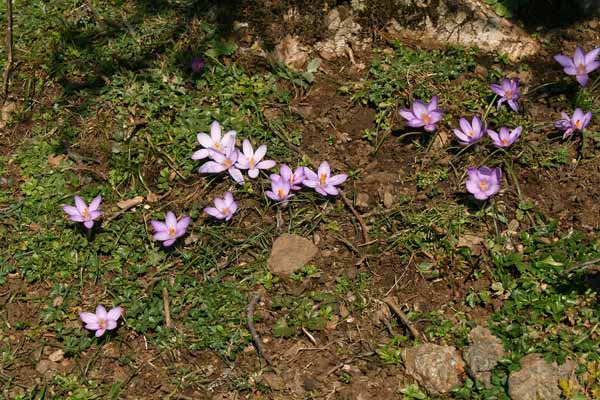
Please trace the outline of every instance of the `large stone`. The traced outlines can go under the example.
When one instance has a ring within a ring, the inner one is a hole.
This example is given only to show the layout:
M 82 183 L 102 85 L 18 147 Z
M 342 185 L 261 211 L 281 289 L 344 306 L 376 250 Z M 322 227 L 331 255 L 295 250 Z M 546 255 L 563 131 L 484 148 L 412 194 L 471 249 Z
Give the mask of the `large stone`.
M 275 240 L 268 262 L 269 269 L 275 274 L 280 275 L 288 275 L 303 267 L 317 254 L 317 247 L 309 240 L 300 236 L 291 234 L 284 234 Z
M 465 348 L 463 352 L 463 357 L 467 365 L 467 371 L 472 377 L 484 383 L 487 388 L 491 385 L 491 372 L 496 366 L 498 362 L 505 354 L 503 347 L 499 339 L 494 336 L 487 328 L 478 326 L 470 332 L 469 337 L 471 345 Z
M 417 347 L 404 349 L 402 352 L 406 373 L 418 381 L 420 385 L 426 389 L 432 395 L 440 395 L 445 394 L 461 383 L 461 378 L 464 373 L 465 364 L 455 347 L 449 346 L 441 346 L 433 344 L 424 344 Z
M 521 359 L 521 369 L 510 374 L 508 383 L 509 389 L 509 394 L 513 400 L 536 400 L 540 399 L 549 400 L 556 400 L 560 399 L 562 391 L 559 386 L 560 380 L 566 380 L 570 388 L 575 392 L 580 389 L 576 377 L 575 372 L 577 367 L 576 363 L 572 361 L 568 361 L 559 366 L 554 362 L 550 363 L 546 362 L 541 354 L 534 353 L 526 356 Z
M 308 61 L 310 49 L 306 46 L 302 45 L 298 38 L 299 37 L 288 35 L 276 46 L 274 55 L 277 60 L 284 64 L 293 71 L 300 72 L 303 70 Z

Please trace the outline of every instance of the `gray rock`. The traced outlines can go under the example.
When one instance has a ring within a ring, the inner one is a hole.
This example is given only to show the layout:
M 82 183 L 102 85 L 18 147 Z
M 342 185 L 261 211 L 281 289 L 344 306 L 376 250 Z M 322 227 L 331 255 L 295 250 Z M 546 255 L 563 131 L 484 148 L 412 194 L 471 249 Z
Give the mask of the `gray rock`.
M 276 59 L 287 66 L 293 71 L 297 72 L 301 72 L 307 63 L 309 58 L 310 48 L 300 43 L 299 37 L 288 35 L 276 46 L 274 54 Z
M 291 234 L 284 234 L 275 240 L 268 262 L 269 269 L 275 274 L 280 275 L 288 275 L 303 267 L 317 254 L 317 247 L 309 240 L 300 236 Z
M 46 378 L 51 378 L 58 373 L 61 367 L 59 363 L 48 360 L 41 360 L 36 366 L 36 371 L 40 374 Z
M 455 347 L 449 346 L 441 346 L 433 344 L 424 344 L 417 347 L 404 349 L 402 352 L 406 373 L 418 381 L 421 386 L 427 390 L 430 395 L 439 395 L 447 393 L 456 386 L 461 383 L 461 377 L 464 373 L 465 364 Z
M 521 359 L 521 370 L 510 373 L 508 384 L 510 397 L 514 400 L 537 400 L 541 399 L 548 400 L 559 400 L 562 392 L 558 385 L 560 377 L 559 368 L 556 363 L 547 363 L 541 354 L 532 353 L 526 356 Z
M 471 345 L 465 348 L 463 352 L 463 357 L 467 365 L 467 370 L 470 376 L 484 383 L 485 387 L 491 387 L 491 372 L 505 353 L 501 343 L 488 329 L 481 326 L 478 326 L 470 332 L 469 337 Z

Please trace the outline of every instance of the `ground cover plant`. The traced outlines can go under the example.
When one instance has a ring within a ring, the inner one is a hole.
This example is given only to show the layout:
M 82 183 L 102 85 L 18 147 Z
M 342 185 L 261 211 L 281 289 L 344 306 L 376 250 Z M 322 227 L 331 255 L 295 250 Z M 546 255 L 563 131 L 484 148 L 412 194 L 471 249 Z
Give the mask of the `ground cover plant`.
M 0 389 L 4 398 L 358 398 L 423 399 L 428 398 L 509 399 L 509 377 L 532 352 L 560 364 L 574 360 L 579 384 L 567 379 L 558 383 L 562 398 L 591 399 L 600 397 L 598 274 L 593 270 L 599 258 L 600 110 L 599 51 L 590 43 L 594 30 L 574 29 L 571 42 L 554 31 L 542 36 L 546 49 L 535 59 L 512 64 L 503 54 L 485 55 L 475 49 L 438 47 L 383 37 L 363 54 L 355 54 L 365 69 L 352 67 L 349 60 L 311 62 L 304 73 L 294 72 L 270 58 L 238 29 L 218 17 L 223 10 L 189 1 L 141 2 L 24 1 L 14 4 L 17 60 L 12 79 L 0 142 L 0 238 Z M 431 394 L 408 373 L 402 350 L 425 343 L 467 348 L 474 327 L 486 326 L 501 342 L 505 355 L 490 372 L 489 385 L 464 373 L 460 383 L 446 394 Z M 288 232 L 309 239 L 317 248 L 316 256 L 288 277 L 275 274 L 269 261 L 275 240 Z M 0 49 L 0 69 L 7 58 Z

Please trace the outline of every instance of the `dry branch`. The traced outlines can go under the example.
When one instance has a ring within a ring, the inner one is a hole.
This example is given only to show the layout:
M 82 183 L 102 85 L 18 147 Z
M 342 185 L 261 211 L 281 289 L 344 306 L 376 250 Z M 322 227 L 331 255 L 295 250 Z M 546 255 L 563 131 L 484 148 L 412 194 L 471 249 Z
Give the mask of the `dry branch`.
M 6 0 L 7 4 L 7 34 L 6 38 L 7 46 L 7 63 L 4 70 L 3 76 L 2 99 L 2 103 L 3 105 L 8 96 L 8 92 L 10 76 L 12 70 L 13 64 L 13 19 L 12 4 L 12 0 Z

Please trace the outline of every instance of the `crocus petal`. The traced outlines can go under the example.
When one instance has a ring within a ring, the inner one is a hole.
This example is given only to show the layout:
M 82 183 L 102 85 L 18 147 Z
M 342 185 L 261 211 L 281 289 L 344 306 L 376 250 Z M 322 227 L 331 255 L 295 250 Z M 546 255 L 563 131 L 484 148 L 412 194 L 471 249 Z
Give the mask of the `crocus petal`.
M 425 131 L 431 132 L 435 131 L 437 127 L 436 126 L 435 124 L 427 124 L 429 125 L 425 125 L 424 128 Z
M 464 118 L 460 118 L 459 123 L 461 130 L 466 134 L 472 130 L 474 130 L 474 129 L 468 121 Z
M 504 92 L 500 86 L 496 84 L 491 84 L 490 87 L 492 91 L 496 94 L 500 96 L 504 96 Z
M 97 305 L 96 310 L 96 315 L 98 319 L 106 319 L 107 317 L 107 312 L 103 305 Z
M 313 171 L 310 169 L 306 167 L 304 167 L 305 181 L 307 180 L 312 181 L 318 181 L 319 179 L 318 175 Z
M 89 324 L 97 323 L 98 321 L 96 314 L 88 312 L 82 312 L 80 313 L 79 314 L 80 318 L 84 323 Z
M 588 74 L 579 74 L 577 75 L 576 76 L 576 80 L 583 86 L 587 86 L 587 85 L 589 82 L 589 78 Z
M 329 178 L 331 171 L 330 167 L 327 161 L 323 161 L 320 165 L 317 172 L 319 180 L 321 176 L 324 175 Z
M 238 207 L 237 203 L 236 202 L 232 202 L 229 208 L 230 217 L 237 211 Z
M 471 140 L 471 138 L 464 134 L 461 130 L 457 129 L 453 129 L 453 132 L 454 134 L 461 143 L 465 144 L 469 144 L 469 143 Z
M 81 217 L 79 210 L 76 207 L 68 205 L 64 205 L 62 208 L 64 212 L 71 216 L 76 216 Z
M 224 217 L 224 215 L 217 209 L 213 207 L 208 207 L 203 210 L 206 214 L 207 214 L 214 217 L 219 219 L 223 219 Z
M 231 176 L 238 184 L 242 184 L 244 183 L 244 179 L 242 174 L 240 170 L 232 167 L 228 171 Z
M 591 120 L 592 116 L 592 112 L 587 112 L 584 116 L 582 122 L 582 129 L 586 127 L 589 123 Z
M 166 215 L 165 221 L 166 225 L 169 229 L 175 229 L 177 224 L 177 219 L 175 215 L 172 211 L 168 211 Z
M 283 163 L 280 167 L 280 175 L 283 179 L 288 180 L 289 180 L 292 174 L 292 171 L 288 165 L 284 164 Z
M 174 244 L 176 240 L 174 239 L 171 239 L 167 240 L 162 243 L 164 247 L 169 247 Z
M 598 48 L 596 48 L 588 52 L 584 57 L 584 61 L 586 65 L 592 62 L 597 61 L 598 57 L 598 56 L 600 53 L 600 47 Z
M 179 237 L 183 235 L 186 231 L 191 221 L 191 218 L 186 216 L 186 217 L 181 218 L 178 222 L 176 228 L 176 236 Z
M 193 153 L 191 158 L 194 160 L 199 160 L 210 157 L 210 153 L 208 149 L 201 149 L 199 150 L 198 150 Z
M 224 171 L 228 168 L 227 167 L 214 161 L 209 161 L 199 167 L 199 172 L 202 173 L 219 173 Z
M 400 109 L 402 110 L 399 110 L 399 113 L 404 119 L 409 120 L 415 119 L 415 116 L 412 111 L 404 109 Z
M 76 195 L 74 198 L 75 205 L 80 214 L 83 214 L 85 209 L 87 208 L 87 205 L 84 200 L 80 197 Z
M 108 312 L 107 317 L 109 320 L 113 320 L 115 321 L 119 319 L 122 314 L 122 307 L 115 307 Z
M 429 114 L 429 124 L 434 124 L 440 121 L 443 117 L 443 113 L 439 111 L 431 111 Z
M 554 58 L 559 64 L 565 68 L 569 67 L 570 68 L 575 68 L 575 66 L 573 60 L 569 57 L 562 54 L 559 54 L 554 56 Z
M 265 160 L 256 164 L 256 168 L 261 169 L 270 169 L 276 166 L 276 162 L 272 160 Z
M 168 228 L 165 223 L 159 221 L 153 220 L 151 220 L 150 223 L 153 228 L 156 232 L 167 231 L 168 231 Z
M 423 115 L 428 113 L 428 111 L 427 107 L 422 101 L 418 100 L 413 103 L 413 105 L 412 109 L 414 114 L 417 118 L 421 119 Z
M 90 203 L 88 209 L 88 211 L 95 211 L 98 209 L 102 199 L 101 200 L 101 196 L 96 196 Z
M 339 194 L 339 191 L 335 186 L 331 185 L 325 185 L 323 188 L 324 191 L 329 195 L 335 196 Z
M 577 66 L 579 66 L 581 64 L 585 64 L 585 54 L 582 48 L 578 46 L 577 46 L 574 52 L 573 59 L 574 64 Z
M 112 319 L 107 319 L 106 322 L 106 328 L 107 330 L 111 330 L 115 329 L 117 325 L 117 321 Z
M 574 129 L 570 128 L 568 129 L 564 132 L 564 133 L 562 138 L 564 139 L 572 135 L 574 131 Z
M 322 187 L 318 186 L 316 188 L 315 186 L 315 191 L 324 196 L 327 196 L 328 194 Z
M 254 155 L 254 159 L 257 161 L 262 160 L 262 158 L 266 155 L 267 147 L 267 146 L 263 144 L 264 145 L 259 146 L 255 152 Z
M 97 331 L 96 329 L 95 336 L 98 338 L 102 336 L 105 332 L 107 330 L 103 329 L 98 329 Z
M 100 329 L 100 327 L 99 322 L 93 322 L 85 325 L 85 329 L 91 330 L 95 330 L 93 331 Z
M 590 73 L 599 68 L 600 68 L 600 62 L 596 61 L 593 61 L 588 64 L 585 65 L 585 71 L 586 73 Z
M 434 95 L 427 106 L 427 111 L 430 112 L 431 112 L 437 109 L 438 107 L 438 96 L 436 95 Z
M 221 129 L 220 125 L 217 121 L 213 121 L 210 128 L 211 134 L 212 143 L 219 143 L 221 140 Z
M 170 235 L 168 231 L 161 231 L 153 234 L 153 239 L 158 241 L 162 241 L 167 240 L 170 238 Z
M 254 153 L 252 146 L 248 139 L 245 139 L 242 144 L 242 147 L 244 156 L 248 158 L 248 159 L 253 157 Z
M 96 211 L 90 211 L 89 214 L 89 218 L 90 220 L 94 220 L 98 218 L 102 215 L 102 212 L 98 211 L 94 210 Z
M 269 198 L 275 201 L 279 201 L 280 200 L 279 196 L 274 193 L 274 192 L 267 190 L 266 192 L 265 190 L 265 195 Z
M 521 135 L 522 131 L 523 128 L 520 126 L 516 128 L 511 132 L 511 137 L 513 141 L 513 142 Z
M 335 185 L 339 185 L 346 181 L 346 180 L 348 176 L 347 174 L 336 174 L 338 175 L 331 176 L 327 181 L 328 184 Z
M 88 220 L 90 221 L 84 221 L 83 223 L 85 227 L 85 228 L 90 229 L 93 227 L 94 223 L 92 220 Z
M 235 143 L 235 139 L 237 134 L 236 131 L 231 130 L 233 131 L 228 131 L 223 137 L 221 140 L 221 143 L 223 147 L 228 148 L 233 144 Z
M 231 205 L 234 201 L 233 194 L 230 192 L 228 191 L 224 193 L 224 195 L 223 199 L 225 203 L 227 206 Z
M 212 148 L 214 144 L 214 143 L 210 136 L 205 133 L 198 133 L 197 136 L 197 140 L 201 146 L 205 147 L 206 148 Z
M 518 104 L 515 100 L 511 99 L 507 101 L 509 102 L 508 103 L 512 110 L 517 111 L 519 110 Z
M 248 169 L 248 176 L 253 179 L 257 177 L 259 174 L 259 170 L 258 168 Z
M 303 185 L 311 188 L 315 188 L 320 185 L 320 183 L 317 178 L 317 180 L 306 179 L 303 181 Z
M 405 123 L 410 127 L 419 128 L 419 127 L 423 127 L 425 124 L 422 120 L 418 119 L 411 119 L 413 120 L 409 120 Z

